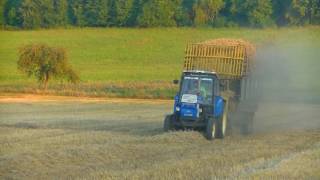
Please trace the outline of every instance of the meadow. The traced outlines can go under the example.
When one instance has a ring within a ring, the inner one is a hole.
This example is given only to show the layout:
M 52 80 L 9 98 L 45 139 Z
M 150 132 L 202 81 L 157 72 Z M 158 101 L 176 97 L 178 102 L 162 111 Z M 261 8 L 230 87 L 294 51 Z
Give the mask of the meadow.
M 52 81 L 46 94 L 77 95 L 123 97 L 164 98 L 171 98 L 174 94 L 177 88 L 171 84 L 171 80 L 179 78 L 182 68 L 184 53 L 184 49 L 187 43 L 199 42 L 210 39 L 219 38 L 240 38 L 248 40 L 256 44 L 258 48 L 268 44 L 277 43 L 289 45 L 301 42 L 308 42 L 312 43 L 314 50 L 320 47 L 320 27 L 308 27 L 303 28 L 260 29 L 251 29 L 239 28 L 229 29 L 225 28 L 217 29 L 173 28 L 136 29 L 116 28 L 82 28 L 18 31 L 0 31 L 0 92 L 31 93 L 44 93 L 38 89 L 36 80 L 32 78 L 28 78 L 17 70 L 16 63 L 18 59 L 18 48 L 24 44 L 41 42 L 50 45 L 64 47 L 68 52 L 68 56 L 72 65 L 80 75 L 81 83 L 77 85 L 71 85 L 60 80 Z

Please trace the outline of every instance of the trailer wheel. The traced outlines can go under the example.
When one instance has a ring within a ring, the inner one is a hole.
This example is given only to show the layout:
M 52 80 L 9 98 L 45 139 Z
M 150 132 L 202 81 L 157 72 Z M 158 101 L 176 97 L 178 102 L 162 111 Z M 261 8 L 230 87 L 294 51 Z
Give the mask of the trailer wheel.
M 232 112 L 231 114 L 229 111 L 227 119 L 227 127 L 226 131 L 227 133 L 225 134 L 229 136 L 232 135 L 234 126 L 233 123 L 234 123 L 233 116 L 234 116 Z
M 211 119 L 208 119 L 206 127 L 205 135 L 208 140 L 213 140 L 216 136 L 216 124 L 214 119 L 213 118 L 209 118 Z
M 244 118 L 245 116 L 244 123 L 242 125 L 242 134 L 247 135 L 249 135 L 253 133 L 253 121 L 254 113 L 245 113 L 245 114 Z
M 165 132 L 167 132 L 171 130 L 174 130 L 174 126 L 172 120 L 172 116 L 171 115 L 167 115 L 165 118 L 164 123 L 164 127 L 163 128 Z

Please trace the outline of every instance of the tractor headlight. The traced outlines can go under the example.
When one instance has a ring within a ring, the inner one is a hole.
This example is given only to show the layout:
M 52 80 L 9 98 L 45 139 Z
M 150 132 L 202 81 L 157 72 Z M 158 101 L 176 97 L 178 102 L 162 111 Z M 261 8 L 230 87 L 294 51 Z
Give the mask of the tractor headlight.
M 180 111 L 180 107 L 176 106 L 176 111 Z

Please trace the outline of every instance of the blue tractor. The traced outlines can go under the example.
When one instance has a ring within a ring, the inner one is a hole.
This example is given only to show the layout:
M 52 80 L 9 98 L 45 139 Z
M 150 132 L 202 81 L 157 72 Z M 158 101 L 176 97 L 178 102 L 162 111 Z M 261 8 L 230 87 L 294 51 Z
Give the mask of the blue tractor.
M 164 123 L 164 131 L 190 128 L 199 130 L 204 129 L 206 138 L 210 139 L 217 138 L 222 138 L 225 136 L 227 125 L 227 103 L 221 95 L 220 92 L 220 83 L 216 73 L 207 71 L 185 71 L 182 75 L 180 83 L 180 88 L 179 93 L 175 96 L 173 114 L 166 116 Z M 177 84 L 180 82 L 176 79 L 173 83 Z
M 253 82 L 251 74 L 252 62 L 250 60 L 245 47 L 240 45 L 227 46 L 204 44 L 194 44 L 187 46 L 183 72 L 181 76 L 181 80 L 174 80 L 174 84 L 179 84 L 179 90 L 174 99 L 174 104 L 173 113 L 165 117 L 164 124 L 164 131 L 184 129 L 194 129 L 204 131 L 205 137 L 210 140 L 216 138 L 224 138 L 228 129 L 229 132 L 232 127 L 233 122 L 236 118 L 241 127 L 243 133 L 251 133 L 253 128 L 253 119 L 255 108 L 248 108 L 248 104 L 254 104 L 248 101 L 252 96 Z

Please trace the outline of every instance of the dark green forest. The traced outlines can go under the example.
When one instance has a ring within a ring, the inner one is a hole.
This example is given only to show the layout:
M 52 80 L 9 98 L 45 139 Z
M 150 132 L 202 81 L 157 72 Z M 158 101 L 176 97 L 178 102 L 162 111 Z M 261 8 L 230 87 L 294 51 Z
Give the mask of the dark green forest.
M 0 25 L 5 28 L 21 28 L 26 29 L 45 28 L 75 26 L 80 27 L 178 27 L 182 26 L 209 27 L 250 27 L 259 28 L 281 26 L 294 26 L 313 25 L 320 24 L 320 0 L 0 0 Z

